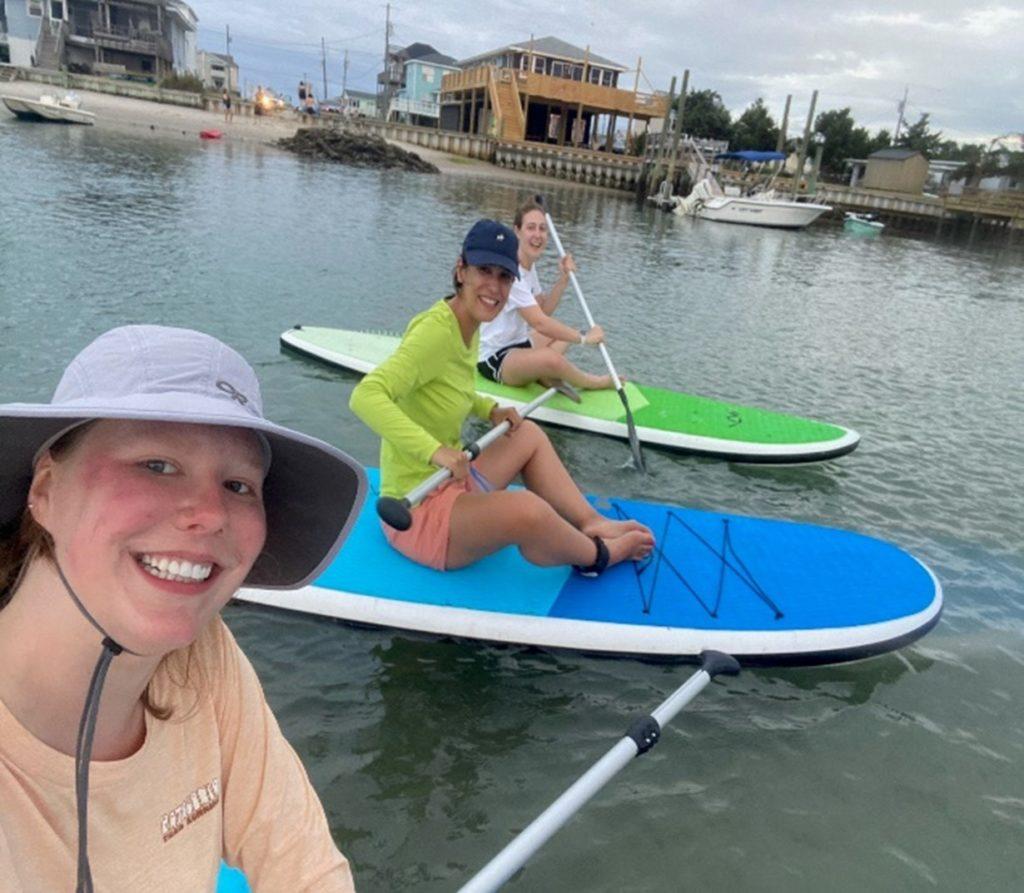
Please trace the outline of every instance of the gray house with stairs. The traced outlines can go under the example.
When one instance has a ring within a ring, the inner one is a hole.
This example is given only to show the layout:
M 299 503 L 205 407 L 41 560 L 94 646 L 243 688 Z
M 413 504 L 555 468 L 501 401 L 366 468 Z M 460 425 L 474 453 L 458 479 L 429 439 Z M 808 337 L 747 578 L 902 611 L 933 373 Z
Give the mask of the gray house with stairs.
M 196 53 L 197 15 L 184 0 L 0 0 L 0 62 L 26 67 L 118 76 L 135 79 L 157 81 L 173 73 L 196 72 Z

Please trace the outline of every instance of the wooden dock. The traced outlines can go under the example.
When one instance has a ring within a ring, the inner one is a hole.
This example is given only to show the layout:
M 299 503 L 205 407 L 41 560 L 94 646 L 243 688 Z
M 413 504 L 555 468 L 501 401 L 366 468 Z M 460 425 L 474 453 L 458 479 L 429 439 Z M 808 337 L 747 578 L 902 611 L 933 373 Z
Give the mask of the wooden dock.
M 813 199 L 831 205 L 839 211 L 870 212 L 894 228 L 938 232 L 968 230 L 972 236 L 982 230 L 991 233 L 1003 230 L 1011 240 L 1020 231 L 1024 231 L 1024 192 L 991 192 L 983 190 L 966 190 L 960 195 L 930 196 L 862 189 L 819 183 Z

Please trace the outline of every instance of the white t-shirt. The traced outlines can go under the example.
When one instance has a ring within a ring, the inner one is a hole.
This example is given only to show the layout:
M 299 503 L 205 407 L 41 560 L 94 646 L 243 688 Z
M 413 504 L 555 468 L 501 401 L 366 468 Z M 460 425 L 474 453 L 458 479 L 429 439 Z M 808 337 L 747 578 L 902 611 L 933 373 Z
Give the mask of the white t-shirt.
M 529 336 L 529 326 L 518 310 L 537 305 L 536 295 L 543 293 L 535 266 L 528 270 L 519 265 L 519 278 L 513 283 L 506 306 L 493 321 L 482 324 L 480 330 L 480 349 L 479 358 L 482 362 L 502 348 L 527 340 Z

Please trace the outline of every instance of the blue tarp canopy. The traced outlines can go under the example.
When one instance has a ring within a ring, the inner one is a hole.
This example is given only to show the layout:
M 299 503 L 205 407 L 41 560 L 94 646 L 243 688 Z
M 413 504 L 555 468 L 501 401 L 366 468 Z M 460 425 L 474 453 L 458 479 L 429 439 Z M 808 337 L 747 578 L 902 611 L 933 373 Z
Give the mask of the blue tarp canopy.
M 715 156 L 715 160 L 730 159 L 740 160 L 750 162 L 761 162 L 785 160 L 787 156 L 784 153 L 771 151 L 762 151 L 745 150 L 741 151 L 736 151 L 720 153 Z

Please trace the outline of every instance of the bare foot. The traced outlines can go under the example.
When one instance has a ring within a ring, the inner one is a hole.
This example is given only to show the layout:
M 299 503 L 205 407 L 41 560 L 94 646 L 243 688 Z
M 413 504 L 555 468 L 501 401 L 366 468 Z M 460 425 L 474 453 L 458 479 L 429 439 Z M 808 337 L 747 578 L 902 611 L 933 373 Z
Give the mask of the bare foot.
M 654 544 L 654 537 L 648 532 L 637 530 L 632 530 L 617 537 L 604 540 L 609 553 L 609 567 L 627 560 L 638 561 L 647 557 L 652 551 Z
M 629 532 L 637 531 L 645 533 L 653 538 L 653 533 L 648 527 L 635 520 L 629 519 L 618 521 L 607 518 L 599 514 L 595 514 L 593 518 L 582 525 L 579 529 L 588 536 L 599 536 L 606 539 L 619 537 Z
M 587 390 L 609 389 L 614 387 L 613 378 L 609 375 L 605 375 L 601 376 L 588 374 L 585 380 L 580 387 Z

